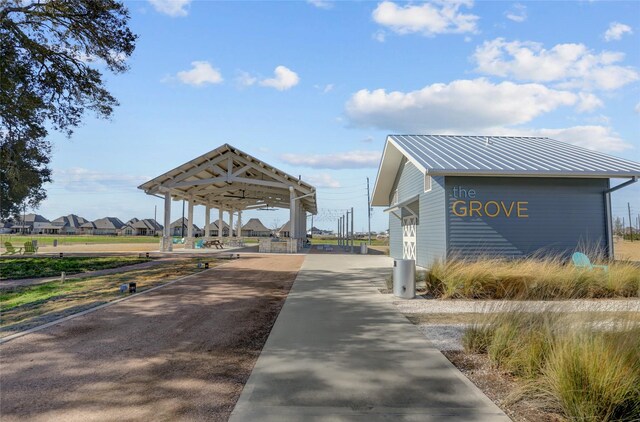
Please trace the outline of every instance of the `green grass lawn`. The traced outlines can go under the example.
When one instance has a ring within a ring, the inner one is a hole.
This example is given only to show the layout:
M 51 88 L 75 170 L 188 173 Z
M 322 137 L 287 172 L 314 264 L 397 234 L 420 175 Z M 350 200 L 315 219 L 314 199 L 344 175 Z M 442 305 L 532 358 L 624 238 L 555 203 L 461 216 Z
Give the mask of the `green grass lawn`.
M 75 274 L 83 272 L 119 267 L 149 261 L 149 258 L 127 257 L 67 257 L 63 258 L 45 257 L 31 257 L 27 258 L 17 258 L 3 259 L 0 263 L 0 279 L 12 279 L 57 276 L 63 271 L 67 274 Z
M 52 245 L 54 240 L 57 239 L 59 245 L 72 244 L 107 244 L 130 243 L 140 244 L 149 243 L 158 243 L 160 238 L 151 236 L 115 236 L 85 235 L 83 236 L 69 235 L 0 235 L 0 245 L 4 248 L 4 242 L 11 242 L 14 247 L 22 247 L 26 241 L 37 240 L 39 245 Z

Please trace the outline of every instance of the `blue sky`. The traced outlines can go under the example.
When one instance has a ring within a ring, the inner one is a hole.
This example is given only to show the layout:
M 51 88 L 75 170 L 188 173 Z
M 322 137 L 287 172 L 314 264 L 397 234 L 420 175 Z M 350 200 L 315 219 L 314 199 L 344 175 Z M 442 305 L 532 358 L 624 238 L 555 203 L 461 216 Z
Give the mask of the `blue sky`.
M 37 211 L 51 219 L 73 212 L 91 220 L 111 215 L 123 219 L 152 217 L 156 204 L 160 221 L 162 202 L 135 189 L 140 183 L 227 142 L 317 186 L 320 212 L 313 223 L 320 228 L 335 228 L 335 216 L 354 206 L 356 231 L 366 228 L 366 176 L 373 185 L 386 134 L 403 133 L 544 135 L 640 162 L 640 2 L 434 2 L 430 3 L 368 2 L 202 2 L 153 0 L 149 2 L 128 2 L 132 28 L 140 37 L 127 74 L 107 76 L 107 86 L 121 103 L 109 122 L 88 116 L 70 140 L 54 132 L 53 182 L 49 187 L 49 197 Z M 614 215 L 626 215 L 626 202 L 630 202 L 634 215 L 640 213 L 640 183 L 614 194 Z M 288 211 L 246 213 L 243 219 L 259 216 L 267 226 L 288 221 Z M 387 218 L 380 208 L 373 211 L 372 230 L 386 230 Z M 196 207 L 196 225 L 204 222 L 204 208 Z M 181 215 L 181 203 L 175 203 L 171 216 Z

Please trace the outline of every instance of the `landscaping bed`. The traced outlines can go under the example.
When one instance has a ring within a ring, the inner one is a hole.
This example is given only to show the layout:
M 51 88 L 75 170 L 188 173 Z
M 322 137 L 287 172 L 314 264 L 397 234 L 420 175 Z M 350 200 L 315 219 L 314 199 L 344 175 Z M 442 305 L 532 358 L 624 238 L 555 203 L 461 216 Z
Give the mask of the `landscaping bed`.
M 116 268 L 150 261 L 150 258 L 129 257 L 118 256 L 116 257 L 66 257 L 62 258 L 54 257 L 36 257 L 14 258 L 8 258 L 0 260 L 0 280 L 60 276 L 61 272 L 65 272 L 68 275 L 105 269 Z
M 632 316 L 622 313 L 613 319 L 603 320 L 601 316 L 565 315 L 554 313 L 531 313 L 515 312 L 492 316 L 467 330 L 463 338 L 466 357 L 453 356 L 454 363 L 465 367 L 465 361 L 477 354 L 487 359 L 491 368 L 501 374 L 501 378 L 512 378 L 515 386 L 503 400 L 505 407 L 510 408 L 522 401 L 536 404 L 534 408 L 548 416 L 560 415 L 562 419 L 588 421 L 640 421 L 640 325 L 637 321 L 637 315 Z
M 166 283 L 174 279 L 201 271 L 197 266 L 197 259 L 190 259 L 177 262 L 171 262 L 148 269 L 135 270 L 111 275 L 90 277 L 79 279 L 68 279 L 64 282 L 54 281 L 31 286 L 21 286 L 0 289 L 0 338 L 36 326 L 120 298 L 124 296 L 119 290 L 120 285 L 135 282 L 138 292 Z
M 596 268 L 578 268 L 561 257 L 548 257 L 517 260 L 487 259 L 473 260 L 450 260 L 445 263 L 440 262 L 433 265 L 430 271 L 419 276 L 426 286 L 426 292 L 438 298 L 549 300 L 583 298 L 599 298 L 640 297 L 640 267 L 637 263 L 621 261 L 612 262 L 607 264 L 608 269 Z

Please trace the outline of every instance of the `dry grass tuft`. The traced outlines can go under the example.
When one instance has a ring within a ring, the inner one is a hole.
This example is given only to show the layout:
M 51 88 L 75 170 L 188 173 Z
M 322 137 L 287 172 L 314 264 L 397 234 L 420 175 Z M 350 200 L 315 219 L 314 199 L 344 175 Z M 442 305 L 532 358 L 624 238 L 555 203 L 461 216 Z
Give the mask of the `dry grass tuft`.
M 434 264 L 426 278 L 427 290 L 436 297 L 447 298 L 491 299 L 524 299 L 533 300 L 591 298 L 640 297 L 640 266 L 630 262 L 610 262 L 608 272 L 601 269 L 586 269 L 578 268 L 561 257 L 535 257 L 521 260 L 508 260 L 493 258 L 474 260 L 451 260 Z
M 586 421 L 634 421 L 640 419 L 640 325 L 632 315 L 621 314 L 607 321 L 597 320 L 595 316 L 582 314 L 578 316 L 554 313 L 536 313 L 510 312 L 491 316 L 480 324 L 476 324 L 465 333 L 463 343 L 467 352 L 487 354 L 495 366 L 516 376 L 522 386 L 522 390 L 513 395 L 514 399 L 525 396 L 545 399 L 547 406 L 565 414 L 569 420 Z

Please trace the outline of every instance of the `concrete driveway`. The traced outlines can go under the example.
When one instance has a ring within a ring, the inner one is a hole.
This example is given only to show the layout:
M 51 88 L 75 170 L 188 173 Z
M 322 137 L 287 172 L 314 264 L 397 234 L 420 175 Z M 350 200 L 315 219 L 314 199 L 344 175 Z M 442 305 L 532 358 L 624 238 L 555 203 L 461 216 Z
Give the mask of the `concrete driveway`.
M 352 420 L 365 421 L 388 420 L 435 421 L 449 420 L 470 421 L 505 421 L 510 419 L 442 355 L 373 287 L 369 280 L 382 278 L 389 274 L 392 263 L 388 257 L 349 255 L 320 255 L 308 254 L 253 371 L 231 416 L 231 421 L 335 421 Z

